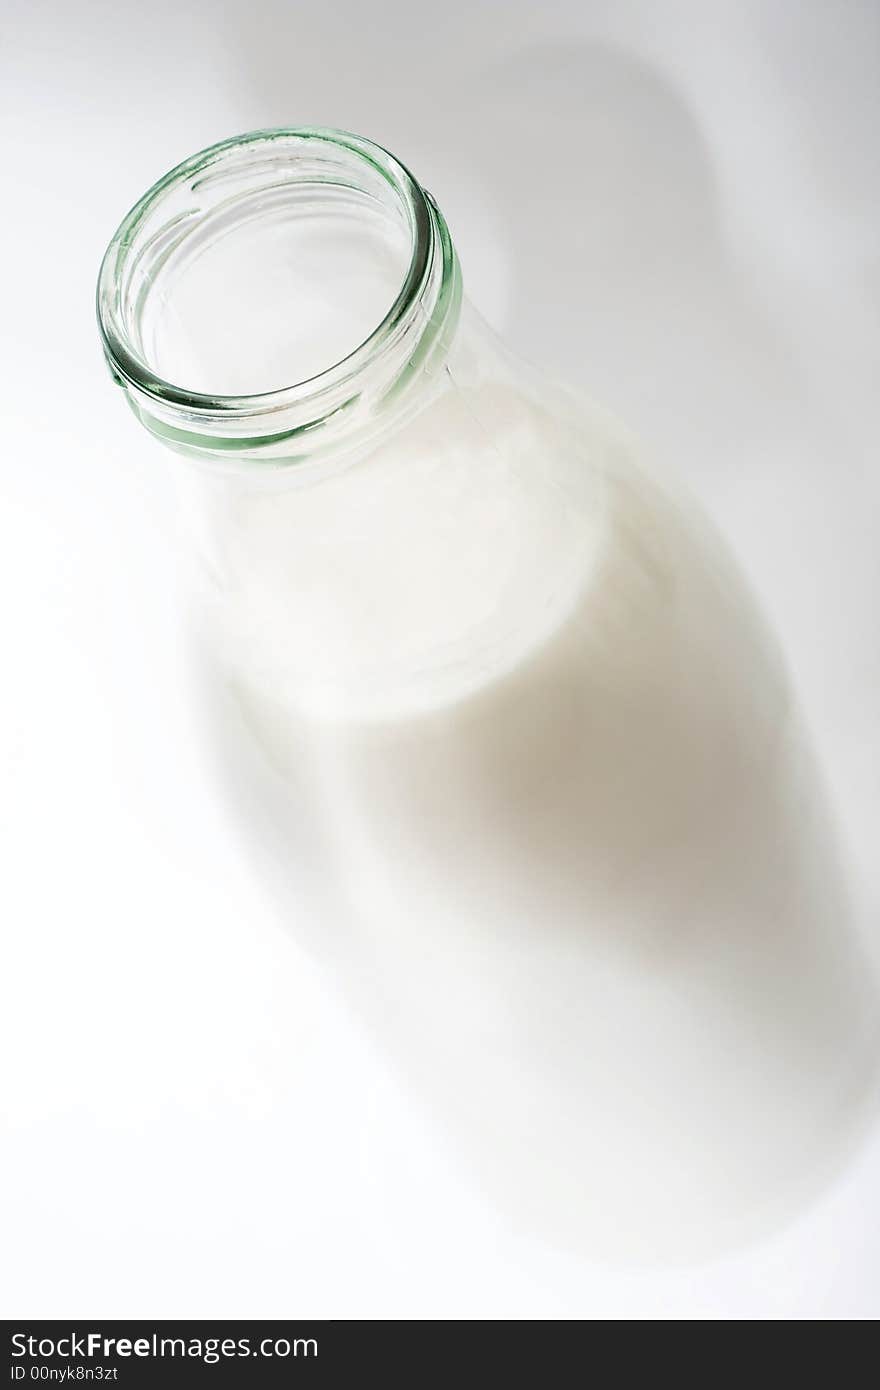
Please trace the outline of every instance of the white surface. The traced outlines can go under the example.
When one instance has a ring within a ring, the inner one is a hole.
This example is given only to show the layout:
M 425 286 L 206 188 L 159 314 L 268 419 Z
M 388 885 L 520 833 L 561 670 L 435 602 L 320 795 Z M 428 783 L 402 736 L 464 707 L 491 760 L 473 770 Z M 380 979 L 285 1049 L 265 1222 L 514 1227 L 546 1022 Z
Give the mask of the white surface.
M 880 1135 L 864 1145 L 840 1181 L 781 1235 L 739 1256 L 689 1271 L 613 1273 L 501 1231 L 442 1158 L 428 1116 L 416 1110 L 286 932 L 211 766 L 188 690 L 170 539 L 172 494 L 161 452 L 127 414 L 100 362 L 91 311 L 101 249 L 129 203 L 176 159 L 226 134 L 266 124 L 328 123 L 360 130 L 394 149 L 438 197 L 458 241 L 470 295 L 521 351 L 580 380 L 647 438 L 660 469 L 688 480 L 727 532 L 782 634 L 852 852 L 854 883 L 876 921 L 880 780 L 877 502 L 878 232 L 880 198 L 874 150 L 880 112 L 880 14 L 870 3 L 671 4 L 594 4 L 444 6 L 238 4 L 138 7 L 81 0 L 71 5 L 15 6 L 0 87 L 7 121 L 3 375 L 5 396 L 0 545 L 6 659 L 2 679 L 4 912 L 2 1312 L 8 1316 L 514 1316 L 871 1317 L 880 1314 Z

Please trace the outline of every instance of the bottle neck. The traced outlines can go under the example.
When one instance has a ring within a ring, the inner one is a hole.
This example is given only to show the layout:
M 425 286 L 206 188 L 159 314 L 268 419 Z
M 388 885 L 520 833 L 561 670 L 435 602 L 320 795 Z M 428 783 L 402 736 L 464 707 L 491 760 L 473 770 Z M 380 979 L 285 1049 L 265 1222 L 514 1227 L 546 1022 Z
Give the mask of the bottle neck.
M 446 223 L 433 200 L 394 157 L 369 141 L 334 130 L 265 131 L 223 142 L 185 161 L 149 190 L 120 226 L 105 255 L 98 284 L 98 318 L 109 368 L 144 426 L 172 448 L 225 468 L 299 465 L 360 449 L 419 409 L 440 380 L 459 320 L 461 275 Z M 378 266 L 345 258 L 348 248 L 379 248 L 392 291 L 378 323 L 356 338 L 328 365 L 313 357 L 310 325 L 300 318 L 303 300 L 339 306 L 379 280 Z M 218 345 L 225 365 L 238 354 L 248 360 L 247 390 L 237 394 L 212 391 L 208 363 L 218 361 Z M 307 278 L 293 286 L 290 280 L 300 248 Z M 272 379 L 292 360 L 296 379 Z M 199 364 L 189 377 L 177 365 L 182 360 Z

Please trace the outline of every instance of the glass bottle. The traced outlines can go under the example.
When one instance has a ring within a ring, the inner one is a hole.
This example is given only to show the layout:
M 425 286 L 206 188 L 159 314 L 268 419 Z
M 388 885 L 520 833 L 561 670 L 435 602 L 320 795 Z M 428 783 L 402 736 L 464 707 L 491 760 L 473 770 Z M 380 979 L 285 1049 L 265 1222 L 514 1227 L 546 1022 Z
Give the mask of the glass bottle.
M 459 262 L 436 203 L 391 154 L 352 134 L 310 129 L 260 132 L 224 142 L 185 161 L 144 195 L 112 239 L 99 274 L 98 317 L 109 368 L 143 426 L 184 457 L 178 478 L 196 560 L 195 629 L 210 689 L 225 702 L 224 747 L 240 737 L 264 777 L 265 833 L 291 868 L 308 936 L 504 1211 L 548 1236 L 610 1255 L 667 1258 L 709 1251 L 772 1224 L 842 1156 L 863 1115 L 873 1069 L 878 994 L 849 914 L 828 824 L 776 648 L 721 541 L 689 502 L 664 490 L 641 469 L 626 433 L 582 398 L 516 363 L 462 297 Z

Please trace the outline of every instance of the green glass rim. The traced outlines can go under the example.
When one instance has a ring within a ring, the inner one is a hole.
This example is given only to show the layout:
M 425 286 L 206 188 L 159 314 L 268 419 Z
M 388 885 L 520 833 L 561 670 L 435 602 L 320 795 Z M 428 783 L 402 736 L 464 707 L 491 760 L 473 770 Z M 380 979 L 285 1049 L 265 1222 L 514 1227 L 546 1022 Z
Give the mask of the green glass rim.
M 104 351 L 114 378 L 122 385 L 166 408 L 183 410 L 189 417 L 237 420 L 270 415 L 302 404 L 309 398 L 356 375 L 379 352 L 422 294 L 435 257 L 435 220 L 440 217 L 435 205 L 405 166 L 386 149 L 362 137 L 338 129 L 305 127 L 258 130 L 223 140 L 187 158 L 159 179 L 128 212 L 107 247 L 99 273 L 96 298 L 97 318 Z M 215 395 L 185 389 L 157 375 L 135 347 L 127 327 L 123 299 L 125 261 L 145 220 L 169 192 L 194 181 L 230 156 L 243 151 L 271 150 L 272 145 L 292 141 L 312 144 L 317 154 L 328 146 L 363 161 L 392 187 L 407 215 L 411 237 L 411 257 L 399 292 L 385 315 L 368 336 L 339 361 L 314 376 L 271 391 L 241 395 Z M 441 220 L 440 238 L 446 242 L 445 226 Z

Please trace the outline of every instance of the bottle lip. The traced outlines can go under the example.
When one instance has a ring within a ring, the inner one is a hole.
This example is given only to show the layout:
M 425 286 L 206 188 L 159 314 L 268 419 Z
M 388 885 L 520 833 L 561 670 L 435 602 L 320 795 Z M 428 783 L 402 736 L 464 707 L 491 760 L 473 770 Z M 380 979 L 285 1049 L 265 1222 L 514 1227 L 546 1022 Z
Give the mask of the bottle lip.
M 450 305 L 458 300 L 456 262 L 446 226 L 433 200 L 398 159 L 382 147 L 362 137 L 338 129 L 305 127 L 258 130 L 224 140 L 189 157 L 160 178 L 128 212 L 108 245 L 99 272 L 96 301 L 98 323 L 104 350 L 113 378 L 126 389 L 136 411 L 148 426 L 174 444 L 203 443 L 206 449 L 240 448 L 282 440 L 315 427 L 357 401 L 356 378 L 379 360 L 386 361 L 385 385 L 390 390 L 415 359 L 426 359 L 425 327 L 440 327 Z M 280 156 L 302 155 L 357 191 L 359 177 L 380 175 L 406 216 L 411 240 L 410 259 L 399 292 L 382 320 L 349 354 L 316 375 L 264 393 L 217 395 L 186 389 L 156 374 L 137 345 L 137 314 L 143 297 L 131 293 L 131 277 L 146 249 L 161 256 L 169 233 L 175 246 L 203 216 L 201 206 L 174 216 L 151 235 L 146 226 L 166 201 L 173 207 L 174 196 L 223 179 L 224 164 L 242 171 L 251 155 L 256 163 L 276 153 Z

